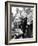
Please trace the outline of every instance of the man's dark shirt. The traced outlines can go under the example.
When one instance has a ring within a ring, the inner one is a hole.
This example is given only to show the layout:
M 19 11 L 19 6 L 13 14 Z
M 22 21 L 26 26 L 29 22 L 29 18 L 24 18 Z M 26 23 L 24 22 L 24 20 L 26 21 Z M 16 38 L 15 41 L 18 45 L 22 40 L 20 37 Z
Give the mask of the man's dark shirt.
M 20 23 L 19 28 L 21 28 L 23 32 L 22 37 L 24 38 L 26 36 L 24 36 L 26 28 L 27 22 L 27 17 L 23 19 L 22 18 L 21 25 Z

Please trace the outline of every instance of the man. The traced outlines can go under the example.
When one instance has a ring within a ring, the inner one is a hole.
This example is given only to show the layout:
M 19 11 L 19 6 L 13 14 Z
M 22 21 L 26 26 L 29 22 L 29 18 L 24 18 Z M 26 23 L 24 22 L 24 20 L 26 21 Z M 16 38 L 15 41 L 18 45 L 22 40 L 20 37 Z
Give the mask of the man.
M 21 13 L 21 21 L 22 19 L 20 26 L 19 24 L 19 28 L 21 28 L 23 32 L 22 36 L 23 38 L 27 37 L 26 29 L 27 23 L 27 15 L 25 11 L 25 9 L 24 7 Z
M 27 26 L 28 24 L 27 34 L 28 38 L 34 37 L 32 36 L 33 32 L 33 19 L 32 15 L 33 13 L 31 8 L 28 8 L 27 11 Z
M 14 27 L 15 31 L 15 34 L 16 38 L 15 36 L 16 39 L 20 38 L 23 33 L 21 29 L 20 27 L 19 29 L 19 25 L 22 23 L 20 23 L 21 21 L 20 17 L 21 18 L 20 12 L 21 14 L 21 12 L 17 7 L 16 11 L 17 11 L 15 16 L 16 16 L 14 20 L 14 24 L 15 28 Z

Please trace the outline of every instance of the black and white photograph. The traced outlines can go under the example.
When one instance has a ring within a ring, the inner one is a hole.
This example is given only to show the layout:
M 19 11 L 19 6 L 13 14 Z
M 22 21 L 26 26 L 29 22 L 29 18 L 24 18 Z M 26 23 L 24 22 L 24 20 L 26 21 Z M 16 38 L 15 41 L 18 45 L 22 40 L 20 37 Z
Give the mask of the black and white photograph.
M 23 38 L 21 39 L 26 38 L 32 38 L 33 36 L 33 15 L 32 17 L 33 13 L 33 8 L 25 7 L 12 7 L 11 10 L 12 8 L 11 15 L 11 32 L 12 38 L 18 39 Z
M 36 19 L 37 13 L 36 14 L 37 10 L 36 7 L 37 9 L 37 4 L 35 3 L 28 3 L 18 2 L 14 3 L 16 2 L 6 2 L 5 8 L 6 12 L 5 13 L 5 17 L 6 21 L 4 22 L 6 22 L 5 33 L 5 43 L 8 44 L 13 44 L 17 43 L 15 44 L 22 43 L 30 43 L 35 42 L 33 43 L 37 42 L 37 33 L 36 35 L 37 32 L 37 28 L 36 27 L 37 23 L 36 25 L 37 21 Z M 7 4 L 8 4 L 8 5 L 7 6 Z

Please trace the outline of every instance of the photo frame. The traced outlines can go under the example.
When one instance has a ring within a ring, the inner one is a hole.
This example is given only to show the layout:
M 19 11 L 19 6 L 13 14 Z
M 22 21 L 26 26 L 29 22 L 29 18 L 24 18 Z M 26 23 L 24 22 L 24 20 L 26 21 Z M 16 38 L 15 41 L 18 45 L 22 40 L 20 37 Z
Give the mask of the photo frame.
M 26 43 L 36 43 L 37 41 L 37 3 L 32 3 L 28 2 L 30 3 L 26 2 L 16 2 L 12 1 L 8 1 L 6 2 L 5 3 L 5 44 L 9 44 L 7 45 L 12 44 L 19 44 L 23 43 L 21 44 Z

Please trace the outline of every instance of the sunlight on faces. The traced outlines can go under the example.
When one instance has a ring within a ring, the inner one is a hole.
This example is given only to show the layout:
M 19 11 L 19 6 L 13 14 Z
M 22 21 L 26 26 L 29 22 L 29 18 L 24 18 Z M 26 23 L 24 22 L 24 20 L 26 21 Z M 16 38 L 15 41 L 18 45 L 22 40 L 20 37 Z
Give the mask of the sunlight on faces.
M 32 18 L 33 13 L 33 9 L 31 8 L 25 7 L 21 8 L 23 7 L 12 7 L 12 12 L 14 17 L 15 16 L 14 22 L 17 23 L 18 23 L 18 26 L 20 24 L 21 20 L 20 18 L 23 18 L 23 20 L 26 16 L 28 19 L 27 20 L 27 24 L 30 24 L 32 20 L 33 16 Z M 13 27 L 14 27 L 13 23 L 12 26 Z
M 17 9 L 22 10 L 24 8 L 20 7 L 11 7 L 12 11 L 11 11 L 13 14 L 14 17 L 17 11 Z
M 27 13 L 26 14 L 25 9 L 24 7 L 21 13 L 21 17 L 24 18 L 26 17 Z

